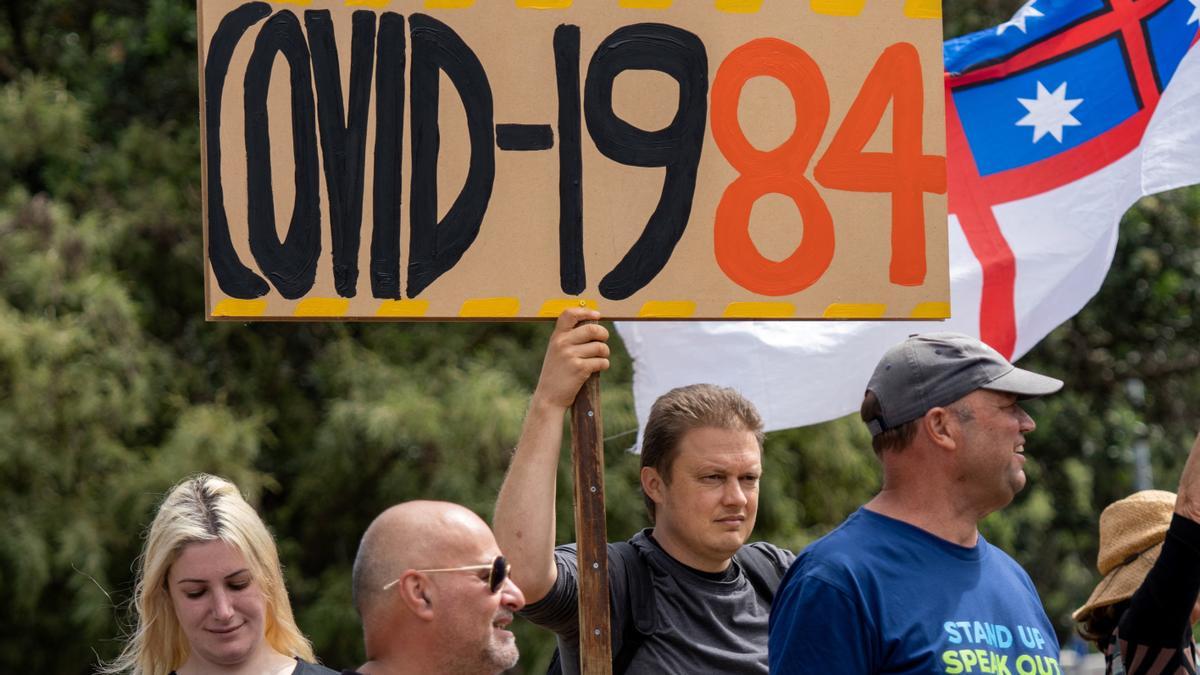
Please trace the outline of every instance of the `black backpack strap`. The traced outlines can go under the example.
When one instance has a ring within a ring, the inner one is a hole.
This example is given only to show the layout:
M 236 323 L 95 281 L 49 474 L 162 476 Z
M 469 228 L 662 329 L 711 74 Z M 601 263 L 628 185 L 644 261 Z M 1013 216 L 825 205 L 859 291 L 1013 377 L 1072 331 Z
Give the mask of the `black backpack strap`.
M 636 547 L 628 541 L 608 543 L 608 551 L 610 570 L 614 560 L 619 560 L 624 573 L 626 590 L 625 601 L 628 616 L 622 617 L 623 625 L 619 645 L 616 641 L 617 635 L 613 633 L 613 674 L 619 675 L 623 674 L 648 636 L 654 633 L 656 621 L 654 590 L 649 569 Z M 546 675 L 561 675 L 563 671 L 560 651 L 555 649 Z M 610 612 L 615 614 L 617 609 L 610 597 Z M 610 622 L 617 617 L 610 615 Z
M 614 641 L 613 648 L 613 674 L 618 675 L 625 673 L 637 652 L 648 637 L 654 633 L 657 619 L 654 589 L 649 567 L 637 548 L 631 542 L 618 542 L 608 545 L 610 565 L 615 558 L 619 558 L 625 571 L 627 616 L 624 618 L 619 647 Z
M 547 675 L 562 675 L 561 653 L 557 646 L 554 652 L 553 651 L 552 657 L 547 670 Z
M 768 605 L 772 603 L 775 592 L 779 585 L 786 570 L 786 564 L 780 556 L 772 549 L 771 545 L 764 542 L 756 542 L 742 546 L 733 557 L 739 564 L 758 595 L 766 600 Z

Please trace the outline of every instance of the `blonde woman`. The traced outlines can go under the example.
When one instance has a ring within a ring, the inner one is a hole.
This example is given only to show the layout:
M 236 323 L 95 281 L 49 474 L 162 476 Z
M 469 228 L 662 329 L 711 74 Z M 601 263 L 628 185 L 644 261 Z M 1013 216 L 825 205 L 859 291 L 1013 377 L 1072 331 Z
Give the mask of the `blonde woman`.
M 163 501 L 151 525 L 139 562 L 133 603 L 137 627 L 121 655 L 102 672 L 138 675 L 272 674 L 281 675 L 328 675 L 334 671 L 315 665 L 311 645 L 294 623 L 275 543 L 262 521 L 233 484 L 215 476 L 199 474 L 175 486 Z

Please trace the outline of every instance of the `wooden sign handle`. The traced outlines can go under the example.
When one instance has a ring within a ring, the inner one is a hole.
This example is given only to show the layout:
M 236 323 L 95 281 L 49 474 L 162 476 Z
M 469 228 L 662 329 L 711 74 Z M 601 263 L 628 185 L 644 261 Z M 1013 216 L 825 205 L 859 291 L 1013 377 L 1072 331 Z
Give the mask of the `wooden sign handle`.
M 572 443 L 575 484 L 575 522 L 577 538 L 580 675 L 610 675 L 612 671 L 606 520 L 604 485 L 603 429 L 601 420 L 599 374 L 594 372 L 588 379 L 578 394 L 572 407 Z

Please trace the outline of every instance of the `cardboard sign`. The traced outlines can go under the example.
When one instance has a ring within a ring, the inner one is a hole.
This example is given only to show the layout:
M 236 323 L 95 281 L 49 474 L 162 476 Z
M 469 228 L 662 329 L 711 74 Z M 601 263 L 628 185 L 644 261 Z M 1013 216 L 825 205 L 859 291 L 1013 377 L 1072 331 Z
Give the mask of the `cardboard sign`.
M 612 318 L 942 318 L 949 314 L 940 5 L 937 0 L 386 0 L 200 1 L 198 9 L 204 164 L 207 311 L 210 318 L 497 318 L 554 316 L 565 306 L 586 303 Z

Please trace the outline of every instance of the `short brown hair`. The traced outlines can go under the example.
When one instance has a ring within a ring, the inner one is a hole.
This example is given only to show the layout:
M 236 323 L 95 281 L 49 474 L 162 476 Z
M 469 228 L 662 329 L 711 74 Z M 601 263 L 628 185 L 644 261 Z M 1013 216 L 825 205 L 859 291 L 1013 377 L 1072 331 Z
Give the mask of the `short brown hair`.
M 899 451 L 908 446 L 915 438 L 917 427 L 922 417 L 918 417 L 895 428 L 885 430 L 875 435 L 872 439 L 872 445 L 876 455 L 881 457 L 883 452 L 887 450 Z M 867 390 L 860 409 L 860 416 L 865 423 L 882 417 L 881 403 L 873 391 Z
M 762 419 L 753 404 L 734 389 L 710 384 L 696 384 L 673 389 L 657 399 L 653 405 L 643 435 L 641 454 L 641 468 L 653 467 L 668 485 L 672 466 L 678 454 L 679 442 L 689 430 L 705 427 L 735 430 L 745 430 L 753 433 L 761 453 L 764 435 Z M 651 522 L 655 521 L 655 502 L 643 491 L 643 497 Z
M 872 441 L 873 449 L 878 457 L 886 450 L 901 451 L 911 443 L 915 437 L 918 426 L 924 415 L 903 424 L 896 428 L 883 431 L 873 437 Z M 879 401 L 874 392 L 869 390 L 865 393 L 859 416 L 866 422 L 880 418 L 882 414 Z M 960 399 L 944 407 L 954 413 L 961 422 L 966 423 L 974 420 L 974 412 Z

